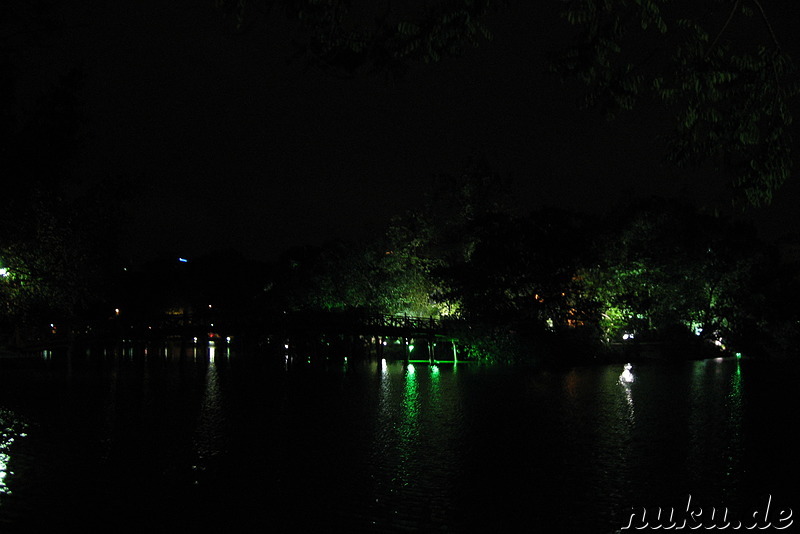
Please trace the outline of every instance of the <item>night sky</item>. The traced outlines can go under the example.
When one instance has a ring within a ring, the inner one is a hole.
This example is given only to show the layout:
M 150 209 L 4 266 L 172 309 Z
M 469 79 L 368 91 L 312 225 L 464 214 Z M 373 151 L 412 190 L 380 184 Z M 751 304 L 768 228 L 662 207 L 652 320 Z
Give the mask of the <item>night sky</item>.
M 131 229 L 121 251 L 134 262 L 158 256 L 196 256 L 215 249 L 234 248 L 255 259 L 271 259 L 290 246 L 371 235 L 393 216 L 414 207 L 436 174 L 458 174 L 477 157 L 485 159 L 493 171 L 510 178 L 513 196 L 521 211 L 551 205 L 596 212 L 635 197 L 691 193 L 701 202 L 723 193 L 719 186 L 661 166 L 664 145 L 659 136 L 669 124 L 645 107 L 609 123 L 596 112 L 577 109 L 578 92 L 547 72 L 548 58 L 569 42 L 571 29 L 556 16 L 560 4 L 523 3 L 500 9 L 489 24 L 496 38 L 463 56 L 433 65 L 415 65 L 401 81 L 379 76 L 341 79 L 322 72 L 293 57 L 289 26 L 281 16 L 254 16 L 244 34 L 234 34 L 211 2 L 141 0 L 50 7 L 51 30 L 19 33 L 10 40 L 21 107 L 32 106 L 37 96 L 73 66 L 84 72 L 79 93 L 81 147 L 71 163 L 76 174 L 94 180 L 125 180 Z M 794 182 L 785 187 L 770 210 L 755 213 L 766 233 L 790 229 L 800 189 Z M 779 33 L 792 22 L 784 16 L 776 22 Z

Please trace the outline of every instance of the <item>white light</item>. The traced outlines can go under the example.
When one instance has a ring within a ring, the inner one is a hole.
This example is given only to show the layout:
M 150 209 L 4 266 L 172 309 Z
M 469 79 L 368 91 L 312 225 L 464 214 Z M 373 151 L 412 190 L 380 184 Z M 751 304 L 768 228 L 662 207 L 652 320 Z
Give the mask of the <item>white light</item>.
M 4 277 L 8 277 L 9 275 L 8 269 L 4 267 L 0 268 L 0 276 Z
M 634 382 L 634 377 L 631 371 L 632 365 L 628 363 L 624 365 L 624 369 L 622 373 L 619 378 L 619 381 L 624 384 L 629 384 Z
M 631 338 L 630 334 L 626 333 L 624 333 L 622 337 L 624 339 L 622 340 L 627 340 Z
M 227 338 L 226 336 L 226 341 L 229 342 L 231 342 L 231 338 L 229 335 Z

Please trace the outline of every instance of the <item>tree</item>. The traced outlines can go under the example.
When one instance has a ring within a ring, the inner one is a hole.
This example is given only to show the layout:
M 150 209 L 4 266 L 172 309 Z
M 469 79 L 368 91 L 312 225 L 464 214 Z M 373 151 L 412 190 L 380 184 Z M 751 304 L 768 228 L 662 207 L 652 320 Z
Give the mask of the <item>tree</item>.
M 337 75 L 351 76 L 365 73 L 388 72 L 398 75 L 406 71 L 415 62 L 434 63 L 448 57 L 461 54 L 465 48 L 478 45 L 482 40 L 489 40 L 492 36 L 485 22 L 498 0 L 438 0 L 430 2 L 356 2 L 345 0 L 217 0 L 217 6 L 226 14 L 236 32 L 244 31 L 258 9 L 269 17 L 278 11 L 295 24 L 294 42 L 299 53 L 313 64 Z
M 709 171 L 720 175 L 731 185 L 734 203 L 756 205 L 769 204 L 775 191 L 789 178 L 792 166 L 791 101 L 798 93 L 796 69 L 782 46 L 761 0 L 715 0 L 671 2 L 667 0 L 570 0 L 564 15 L 580 32 L 578 40 L 561 58 L 557 69 L 587 85 L 586 105 L 603 107 L 611 115 L 634 108 L 645 100 L 662 105 L 672 120 L 668 158 L 681 166 L 705 164 Z
M 777 7 L 759 0 L 566 0 L 563 16 L 577 31 L 575 43 L 560 54 L 553 69 L 587 86 L 586 105 L 603 108 L 609 116 L 644 105 L 661 107 L 672 122 L 662 128 L 668 141 L 668 160 L 682 167 L 703 165 L 729 185 L 735 205 L 766 205 L 790 175 L 792 166 L 791 104 L 799 89 L 794 65 L 779 39 L 767 9 Z M 257 7 L 269 15 L 279 11 L 295 24 L 295 44 L 304 60 L 333 74 L 349 76 L 388 72 L 399 76 L 417 63 L 437 63 L 493 38 L 488 22 L 495 8 L 512 4 L 496 0 L 442 0 L 418 3 L 380 3 L 345 0 L 220 0 L 216 1 L 240 32 L 252 21 Z M 555 36 L 563 28 L 542 20 L 539 27 Z M 537 6 L 533 16 L 548 17 L 550 10 Z
M 69 162 L 80 145 L 78 134 L 79 104 L 77 96 L 81 75 L 77 68 L 68 72 L 40 95 L 29 109 L 20 109 L 16 97 L 13 63 L 0 43 L 0 64 L 10 67 L 0 73 L 0 114 L 2 141 L 0 148 L 0 167 L 4 171 L 3 193 L 0 197 L 0 262 L 4 271 L 0 281 L 0 322 L 3 330 L 34 335 L 43 325 L 69 323 L 86 313 L 103 297 L 115 265 L 115 240 L 118 230 L 114 217 L 114 198 L 122 197 L 106 187 L 97 187 L 87 193 L 75 193 L 75 177 L 69 173 Z
M 116 267 L 111 220 L 99 221 L 105 211 L 102 206 L 83 198 L 73 204 L 55 195 L 33 190 L 25 201 L 17 204 L 16 209 L 6 210 L 0 218 L 0 256 L 5 274 L 0 280 L 0 319 L 8 329 L 20 334 L 33 335 L 47 324 L 57 323 L 68 331 L 76 319 L 92 311 L 108 294 L 111 274 Z
M 588 292 L 600 305 L 602 312 L 600 324 L 608 339 L 618 341 L 628 336 L 675 332 L 679 328 L 711 341 L 728 340 L 742 328 L 757 307 L 754 279 L 764 254 L 752 228 L 738 224 L 732 224 L 708 214 L 700 213 L 690 206 L 654 200 L 645 205 L 630 209 L 616 223 L 608 222 L 609 231 L 599 242 L 598 264 L 582 273 Z

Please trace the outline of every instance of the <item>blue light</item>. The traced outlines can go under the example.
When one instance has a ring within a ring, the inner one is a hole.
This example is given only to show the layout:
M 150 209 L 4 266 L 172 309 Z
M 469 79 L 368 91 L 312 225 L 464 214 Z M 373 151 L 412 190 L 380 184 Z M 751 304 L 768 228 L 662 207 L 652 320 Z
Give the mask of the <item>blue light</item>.
M 188 261 L 187 259 L 183 258 L 178 258 L 178 261 L 183 263 L 187 263 Z

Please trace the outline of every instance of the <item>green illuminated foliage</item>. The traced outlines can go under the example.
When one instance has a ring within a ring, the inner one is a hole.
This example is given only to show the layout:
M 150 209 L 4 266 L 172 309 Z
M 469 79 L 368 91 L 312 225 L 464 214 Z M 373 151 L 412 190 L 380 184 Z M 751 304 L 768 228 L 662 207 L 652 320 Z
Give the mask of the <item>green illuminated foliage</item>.
M 124 197 L 110 187 L 98 186 L 83 194 L 78 179 L 69 173 L 69 162 L 79 147 L 78 126 L 78 98 L 81 76 L 77 69 L 70 71 L 45 90 L 30 109 L 19 109 L 13 97 L 19 91 L 14 86 L 13 68 L 6 68 L 0 75 L 0 119 L 6 137 L 0 149 L 0 167 L 4 171 L 3 194 L 0 198 L 0 258 L 9 275 L 0 278 L 0 336 L 14 331 L 16 341 L 24 341 L 21 330 L 36 330 L 37 326 L 74 321 L 100 299 L 114 255 L 113 233 L 116 229 L 112 215 L 115 199 Z M 6 65 L 5 48 L 0 45 L 0 64 Z
M 105 244 L 95 228 L 87 228 L 88 221 L 81 220 L 82 210 L 67 205 L 59 199 L 40 195 L 31 199 L 22 212 L 14 210 L 13 214 L 25 216 L 5 218 L 2 226 L 5 231 L 0 242 L 0 255 L 11 274 L 0 282 L 3 308 L 0 312 L 1 317 L 18 325 L 70 321 L 90 308 L 100 297 L 101 289 L 106 280 L 104 273 L 110 250 L 101 247 Z
M 383 238 L 358 244 L 343 242 L 330 244 L 296 262 L 296 266 L 285 273 L 286 278 L 279 281 L 279 290 L 284 292 L 285 304 L 291 309 L 332 311 L 363 310 L 385 314 L 439 317 L 441 310 L 440 303 L 434 302 L 432 296 L 436 291 L 436 285 L 424 259 L 400 250 L 391 250 Z
M 710 339 L 726 336 L 747 316 L 750 303 L 748 289 L 753 287 L 755 270 L 763 255 L 751 230 L 740 225 L 732 225 L 712 216 L 701 214 L 686 206 L 653 203 L 629 214 L 601 243 L 600 262 L 583 273 L 588 292 L 601 306 L 600 325 L 609 340 L 620 341 L 624 333 L 645 334 L 649 332 L 664 331 L 677 326 Z

